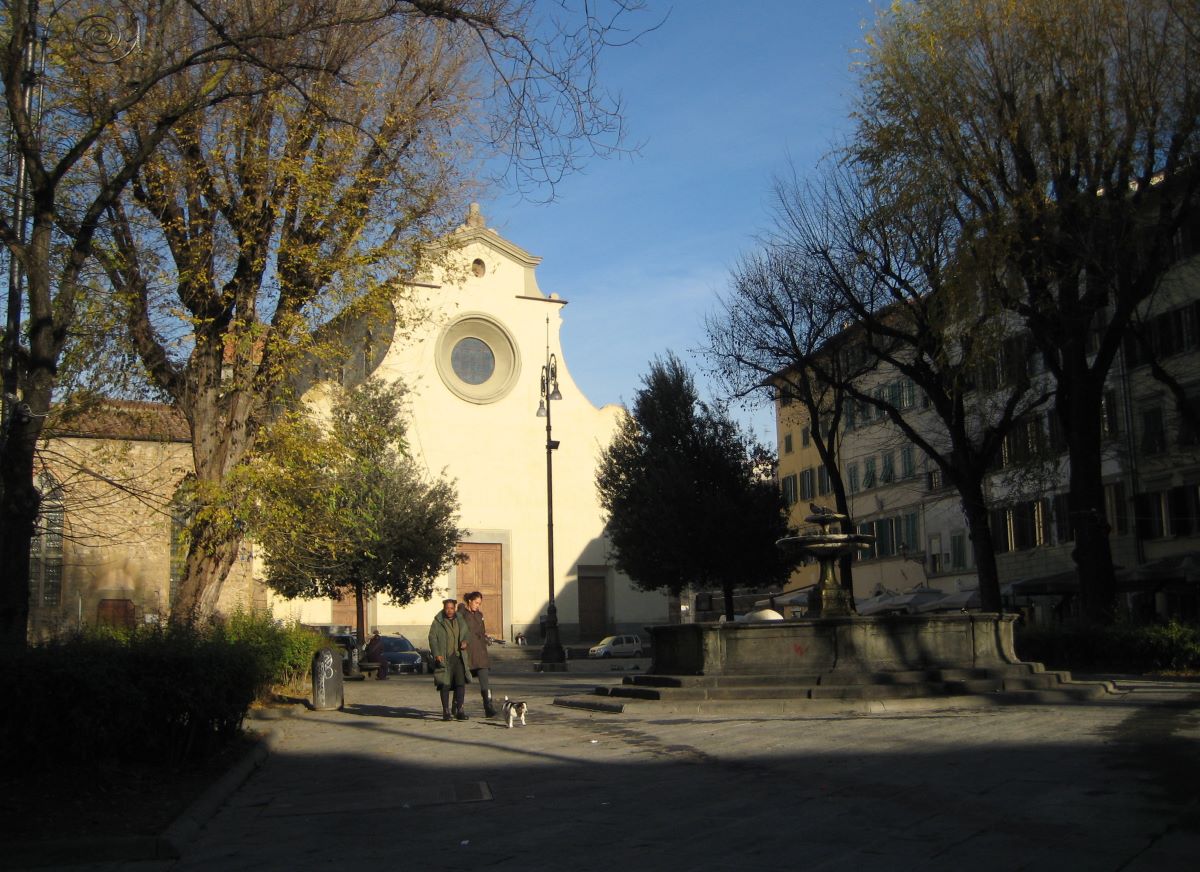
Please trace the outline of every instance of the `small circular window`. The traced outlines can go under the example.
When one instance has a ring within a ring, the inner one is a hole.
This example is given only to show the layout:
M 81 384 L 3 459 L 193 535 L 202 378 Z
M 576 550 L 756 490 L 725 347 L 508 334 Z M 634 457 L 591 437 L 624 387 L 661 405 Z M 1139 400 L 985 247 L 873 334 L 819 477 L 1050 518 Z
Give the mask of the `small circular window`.
M 506 328 L 489 316 L 481 314 L 465 314 L 444 329 L 437 343 L 435 357 L 436 367 L 443 382 L 452 393 L 467 401 L 478 404 L 495 402 L 510 392 L 516 383 L 519 373 L 519 362 L 515 342 Z
M 451 365 L 454 372 L 460 379 L 470 385 L 481 385 L 491 377 L 495 370 L 495 356 L 487 344 L 476 337 L 468 337 L 457 342 L 451 353 Z

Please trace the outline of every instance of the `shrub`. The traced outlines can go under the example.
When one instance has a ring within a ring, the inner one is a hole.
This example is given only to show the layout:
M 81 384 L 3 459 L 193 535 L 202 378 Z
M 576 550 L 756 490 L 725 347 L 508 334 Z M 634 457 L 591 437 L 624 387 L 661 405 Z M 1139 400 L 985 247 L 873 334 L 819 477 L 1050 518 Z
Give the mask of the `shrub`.
M 1015 638 L 1016 650 L 1021 659 L 1041 662 L 1050 668 L 1083 671 L 1143 672 L 1200 670 L 1200 628 L 1173 622 L 1166 625 L 1117 625 L 1109 627 L 1077 624 L 1046 627 L 1040 626 L 1018 628 Z
M 277 686 L 294 687 L 302 683 L 310 668 L 312 656 L 323 643 L 322 636 L 294 622 L 278 622 L 267 612 L 239 608 L 214 627 L 214 631 L 233 642 L 246 646 L 252 653 L 262 680 L 256 694 L 261 697 Z
M 73 638 L 32 647 L 17 654 L 11 664 L 12 700 L 17 701 L 0 721 L 0 764 L 22 772 L 47 771 L 81 765 L 129 762 L 172 767 L 207 756 L 237 735 L 250 704 L 279 683 L 293 682 L 306 671 L 312 653 L 320 644 L 320 636 L 297 626 L 279 626 L 263 613 L 241 612 L 207 626 L 140 627 L 134 630 L 91 629 Z

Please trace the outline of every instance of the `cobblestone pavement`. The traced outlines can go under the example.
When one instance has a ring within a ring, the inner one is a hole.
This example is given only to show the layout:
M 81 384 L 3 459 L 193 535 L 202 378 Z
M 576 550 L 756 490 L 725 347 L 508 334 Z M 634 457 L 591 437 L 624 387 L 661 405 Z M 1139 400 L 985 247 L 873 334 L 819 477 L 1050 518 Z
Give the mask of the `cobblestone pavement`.
M 809 870 L 1195 870 L 1200 859 L 1200 686 L 1165 682 L 1121 682 L 1127 693 L 1100 702 L 803 718 L 756 715 L 752 702 L 735 715 L 699 718 L 657 717 L 650 705 L 630 716 L 554 708 L 552 698 L 616 679 L 606 676 L 514 674 L 493 676 L 494 693 L 529 701 L 528 725 L 508 730 L 500 720 L 482 718 L 478 697 L 467 696 L 471 721 L 443 723 L 429 677 L 415 676 L 348 684 L 344 712 L 303 712 L 280 721 L 269 758 L 185 846 L 181 860 L 72 867 L 93 870 L 400 870 L 716 870 L 778 867 Z

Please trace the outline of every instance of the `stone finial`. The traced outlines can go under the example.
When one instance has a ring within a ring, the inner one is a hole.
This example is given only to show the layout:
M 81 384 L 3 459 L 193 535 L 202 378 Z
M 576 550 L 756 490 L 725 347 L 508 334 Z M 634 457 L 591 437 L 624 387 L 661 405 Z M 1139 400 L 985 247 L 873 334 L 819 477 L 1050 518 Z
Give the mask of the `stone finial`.
M 469 206 L 468 212 L 465 223 L 468 228 L 485 228 L 485 220 L 481 211 L 480 206 L 477 202 L 473 202 Z

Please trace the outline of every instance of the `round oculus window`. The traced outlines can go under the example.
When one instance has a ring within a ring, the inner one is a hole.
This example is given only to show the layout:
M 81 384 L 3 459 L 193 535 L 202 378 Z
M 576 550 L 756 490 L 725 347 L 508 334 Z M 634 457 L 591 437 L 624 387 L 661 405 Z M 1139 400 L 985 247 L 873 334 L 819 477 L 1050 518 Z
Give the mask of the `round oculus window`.
M 486 343 L 475 337 L 466 337 L 456 343 L 451 353 L 451 366 L 456 376 L 469 385 L 477 386 L 487 382 L 495 372 L 495 355 Z
M 443 382 L 452 393 L 469 402 L 480 404 L 495 402 L 511 391 L 519 376 L 519 361 L 514 340 L 506 328 L 488 315 L 467 313 L 444 329 L 438 340 L 435 357 L 436 366 Z

